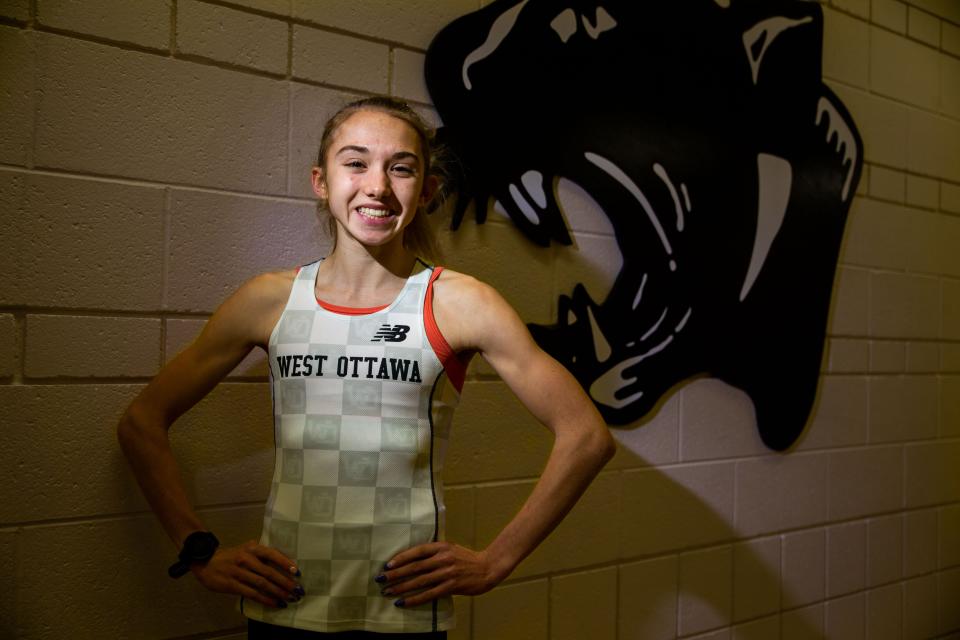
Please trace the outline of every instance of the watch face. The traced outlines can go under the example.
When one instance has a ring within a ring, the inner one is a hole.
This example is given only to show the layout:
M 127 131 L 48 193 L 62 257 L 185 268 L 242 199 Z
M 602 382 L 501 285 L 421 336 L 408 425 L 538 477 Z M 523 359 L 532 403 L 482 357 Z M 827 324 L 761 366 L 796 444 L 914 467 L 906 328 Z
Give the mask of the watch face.
M 184 542 L 182 559 L 190 561 L 205 561 L 210 559 L 219 545 L 217 538 L 210 532 L 197 531 L 189 535 Z

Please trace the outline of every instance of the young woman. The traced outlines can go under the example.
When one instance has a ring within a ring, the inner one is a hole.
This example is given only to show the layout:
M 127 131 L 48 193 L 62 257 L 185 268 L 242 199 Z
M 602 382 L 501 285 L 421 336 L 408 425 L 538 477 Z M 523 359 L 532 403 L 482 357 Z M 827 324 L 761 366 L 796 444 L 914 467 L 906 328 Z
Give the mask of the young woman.
M 452 594 L 483 594 L 501 582 L 557 525 L 613 453 L 612 439 L 598 414 L 570 373 L 537 347 L 519 317 L 493 289 L 469 276 L 425 264 L 417 255 L 429 243 L 423 211 L 438 188 L 426 125 L 405 103 L 377 96 L 346 105 L 325 127 L 312 186 L 333 223 L 334 249 L 326 258 L 296 270 L 262 275 L 242 285 L 213 315 L 198 338 L 166 366 L 132 403 L 117 428 L 120 443 L 150 504 L 181 553 L 170 575 L 192 574 L 210 590 L 241 595 L 241 609 L 250 619 L 250 637 L 311 637 L 330 632 L 353 632 L 345 637 L 441 637 L 453 625 Z M 276 467 L 260 541 L 222 548 L 189 504 L 166 434 L 174 420 L 205 396 L 257 345 L 268 352 L 275 411 Z M 474 550 L 443 541 L 444 512 L 441 474 L 449 424 L 470 355 L 480 353 L 519 399 L 556 436 L 546 467 L 525 505 L 486 549 Z

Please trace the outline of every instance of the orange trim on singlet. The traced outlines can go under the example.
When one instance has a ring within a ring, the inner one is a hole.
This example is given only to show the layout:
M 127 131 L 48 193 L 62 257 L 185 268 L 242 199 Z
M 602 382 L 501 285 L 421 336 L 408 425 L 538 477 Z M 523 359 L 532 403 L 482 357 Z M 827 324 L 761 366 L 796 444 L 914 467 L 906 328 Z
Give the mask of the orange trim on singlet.
M 464 359 L 455 353 L 440 331 L 436 323 L 432 305 L 433 291 L 433 284 L 442 271 L 443 267 L 435 267 L 427 285 L 424 301 L 424 308 L 423 317 L 427 338 L 452 383 L 458 392 L 462 391 L 466 372 L 469 361 L 469 355 Z
M 316 298 L 317 303 L 323 308 L 328 311 L 344 315 L 351 315 L 351 316 L 372 314 L 387 308 L 391 304 L 367 308 L 358 308 L 335 305 Z

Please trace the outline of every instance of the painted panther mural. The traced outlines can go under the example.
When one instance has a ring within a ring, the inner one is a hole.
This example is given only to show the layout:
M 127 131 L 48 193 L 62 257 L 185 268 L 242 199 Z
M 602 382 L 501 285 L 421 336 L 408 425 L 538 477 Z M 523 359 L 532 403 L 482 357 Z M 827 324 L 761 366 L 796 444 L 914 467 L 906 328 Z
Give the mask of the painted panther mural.
M 627 425 L 647 413 L 670 386 L 705 373 L 746 391 L 753 400 L 761 439 L 772 449 L 787 449 L 802 432 L 815 398 L 831 291 L 846 215 L 860 176 L 863 146 L 848 111 L 821 80 L 822 14 L 817 3 L 797 0 L 498 0 L 451 23 L 436 36 L 427 53 L 425 81 L 445 126 L 439 133 L 462 163 L 453 226 L 460 225 L 470 202 L 475 202 L 477 222 L 482 223 L 494 198 L 526 236 L 540 245 L 572 242 L 556 187 L 561 178 L 576 183 L 598 203 L 614 231 L 624 263 L 605 299 L 593 300 L 581 284 L 559 300 L 557 325 L 530 327 L 535 339 L 578 378 L 610 425 Z

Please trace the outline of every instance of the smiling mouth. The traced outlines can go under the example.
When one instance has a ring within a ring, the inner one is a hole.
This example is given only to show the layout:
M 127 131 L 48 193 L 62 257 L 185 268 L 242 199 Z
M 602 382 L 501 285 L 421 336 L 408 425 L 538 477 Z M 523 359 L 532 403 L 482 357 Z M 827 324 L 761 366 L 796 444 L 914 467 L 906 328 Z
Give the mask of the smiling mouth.
M 383 219 L 391 215 L 391 210 L 387 209 L 381 209 L 366 207 L 358 207 L 357 212 L 364 216 L 371 218 Z

